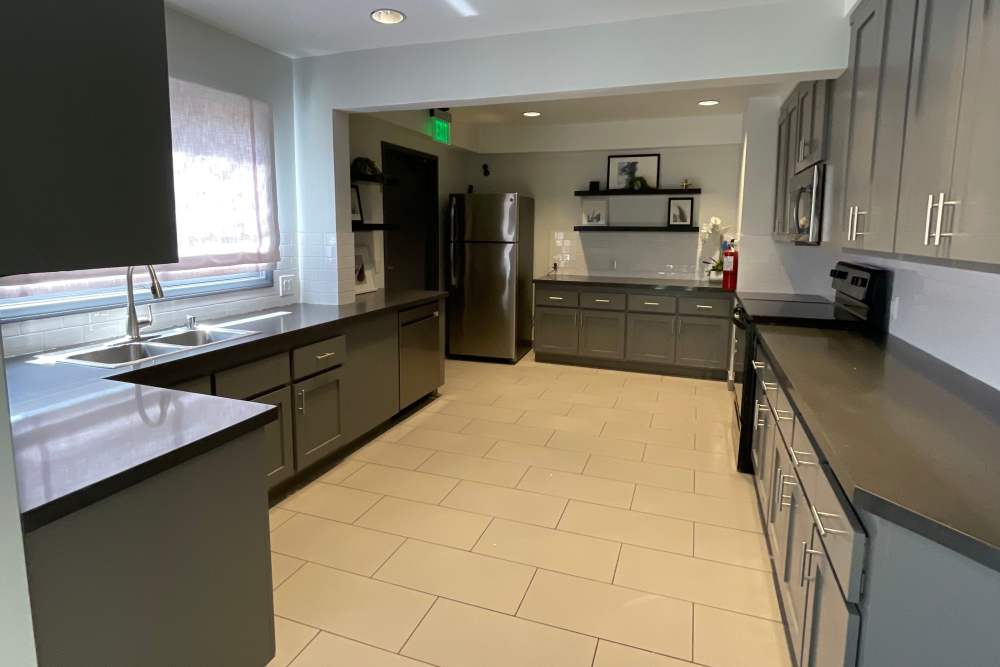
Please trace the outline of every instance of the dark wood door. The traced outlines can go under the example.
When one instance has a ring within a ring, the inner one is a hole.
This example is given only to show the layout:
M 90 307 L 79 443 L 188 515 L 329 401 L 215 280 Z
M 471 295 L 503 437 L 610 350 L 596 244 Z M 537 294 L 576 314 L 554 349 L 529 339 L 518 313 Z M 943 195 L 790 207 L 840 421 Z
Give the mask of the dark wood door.
M 387 181 L 383 189 L 384 222 L 390 227 L 384 232 L 386 289 L 438 289 L 440 211 L 438 204 L 438 164 L 435 156 L 387 143 L 382 143 L 382 168 Z
M 131 0 L 127 2 L 70 2 L 38 0 L 6 6 L 0 19 L 0 77 L 5 91 L 0 120 L 5 129 L 0 194 L 3 209 L 0 227 L 0 275 L 176 262 L 177 256 L 164 7 L 162 0 Z

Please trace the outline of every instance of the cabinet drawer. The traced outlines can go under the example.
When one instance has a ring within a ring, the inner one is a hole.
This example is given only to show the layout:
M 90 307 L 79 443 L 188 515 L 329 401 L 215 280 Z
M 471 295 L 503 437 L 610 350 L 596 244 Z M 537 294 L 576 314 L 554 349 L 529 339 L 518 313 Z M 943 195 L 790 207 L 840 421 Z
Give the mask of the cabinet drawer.
M 580 294 L 580 306 L 584 308 L 621 311 L 625 310 L 626 300 L 626 295 L 619 293 L 608 293 L 584 292 Z
M 678 300 L 678 313 L 683 314 L 716 317 L 731 317 L 732 304 L 729 299 L 713 297 L 698 299 L 700 298 L 683 297 Z
M 819 465 L 814 475 L 800 476 L 813 516 L 813 520 L 828 555 L 830 565 L 845 597 L 850 602 L 858 602 L 860 598 L 864 553 L 867 539 L 853 511 L 843 497 L 838 484 L 827 466 Z
M 216 394 L 220 396 L 237 399 L 244 399 L 259 395 L 267 391 L 286 384 L 290 381 L 290 373 L 288 357 L 287 353 L 283 353 L 215 373 Z
M 579 295 L 577 291 L 571 290 L 547 288 L 548 287 L 536 287 L 535 296 L 535 304 L 541 306 L 572 307 L 577 307 L 579 304 Z
M 636 312 L 666 313 L 671 314 L 676 312 L 677 304 L 677 297 L 667 296 L 636 294 L 628 294 L 628 310 Z
M 292 353 L 292 365 L 293 375 L 296 380 L 321 371 L 338 366 L 344 363 L 346 359 L 346 337 L 342 335 L 296 349 Z
M 401 326 L 431 317 L 439 317 L 439 303 L 432 303 L 399 312 L 399 324 Z

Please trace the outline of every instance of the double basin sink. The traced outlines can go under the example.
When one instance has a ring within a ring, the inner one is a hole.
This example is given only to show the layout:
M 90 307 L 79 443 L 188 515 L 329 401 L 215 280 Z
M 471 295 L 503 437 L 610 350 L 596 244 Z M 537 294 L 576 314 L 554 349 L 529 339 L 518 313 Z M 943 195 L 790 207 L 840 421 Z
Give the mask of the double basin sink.
M 61 362 L 109 368 L 114 368 L 140 362 L 190 349 L 206 346 L 252 335 L 257 332 L 250 331 L 220 328 L 197 328 L 195 329 L 175 329 L 155 335 L 145 340 L 134 342 L 114 343 L 95 349 L 58 356 L 56 360 Z

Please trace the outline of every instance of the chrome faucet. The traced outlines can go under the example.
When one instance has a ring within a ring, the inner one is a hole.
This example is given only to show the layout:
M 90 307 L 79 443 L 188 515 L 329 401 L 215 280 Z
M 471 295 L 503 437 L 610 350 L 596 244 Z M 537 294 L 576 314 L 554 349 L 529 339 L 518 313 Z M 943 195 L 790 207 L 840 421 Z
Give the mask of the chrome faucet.
M 148 306 L 149 310 L 148 318 L 139 320 L 136 310 L 134 294 L 133 276 L 135 267 L 129 266 L 127 272 L 128 319 L 126 333 L 131 341 L 141 341 L 141 328 L 152 324 L 153 319 L 151 306 Z M 162 299 L 165 295 L 152 265 L 146 265 L 151 281 L 150 289 L 153 299 Z

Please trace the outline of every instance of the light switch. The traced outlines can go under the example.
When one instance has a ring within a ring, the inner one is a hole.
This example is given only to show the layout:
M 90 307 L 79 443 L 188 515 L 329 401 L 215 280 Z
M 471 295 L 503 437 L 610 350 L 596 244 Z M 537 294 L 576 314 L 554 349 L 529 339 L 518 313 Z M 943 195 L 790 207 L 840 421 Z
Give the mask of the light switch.
M 279 296 L 289 296 L 295 293 L 295 275 L 284 275 L 279 277 Z

